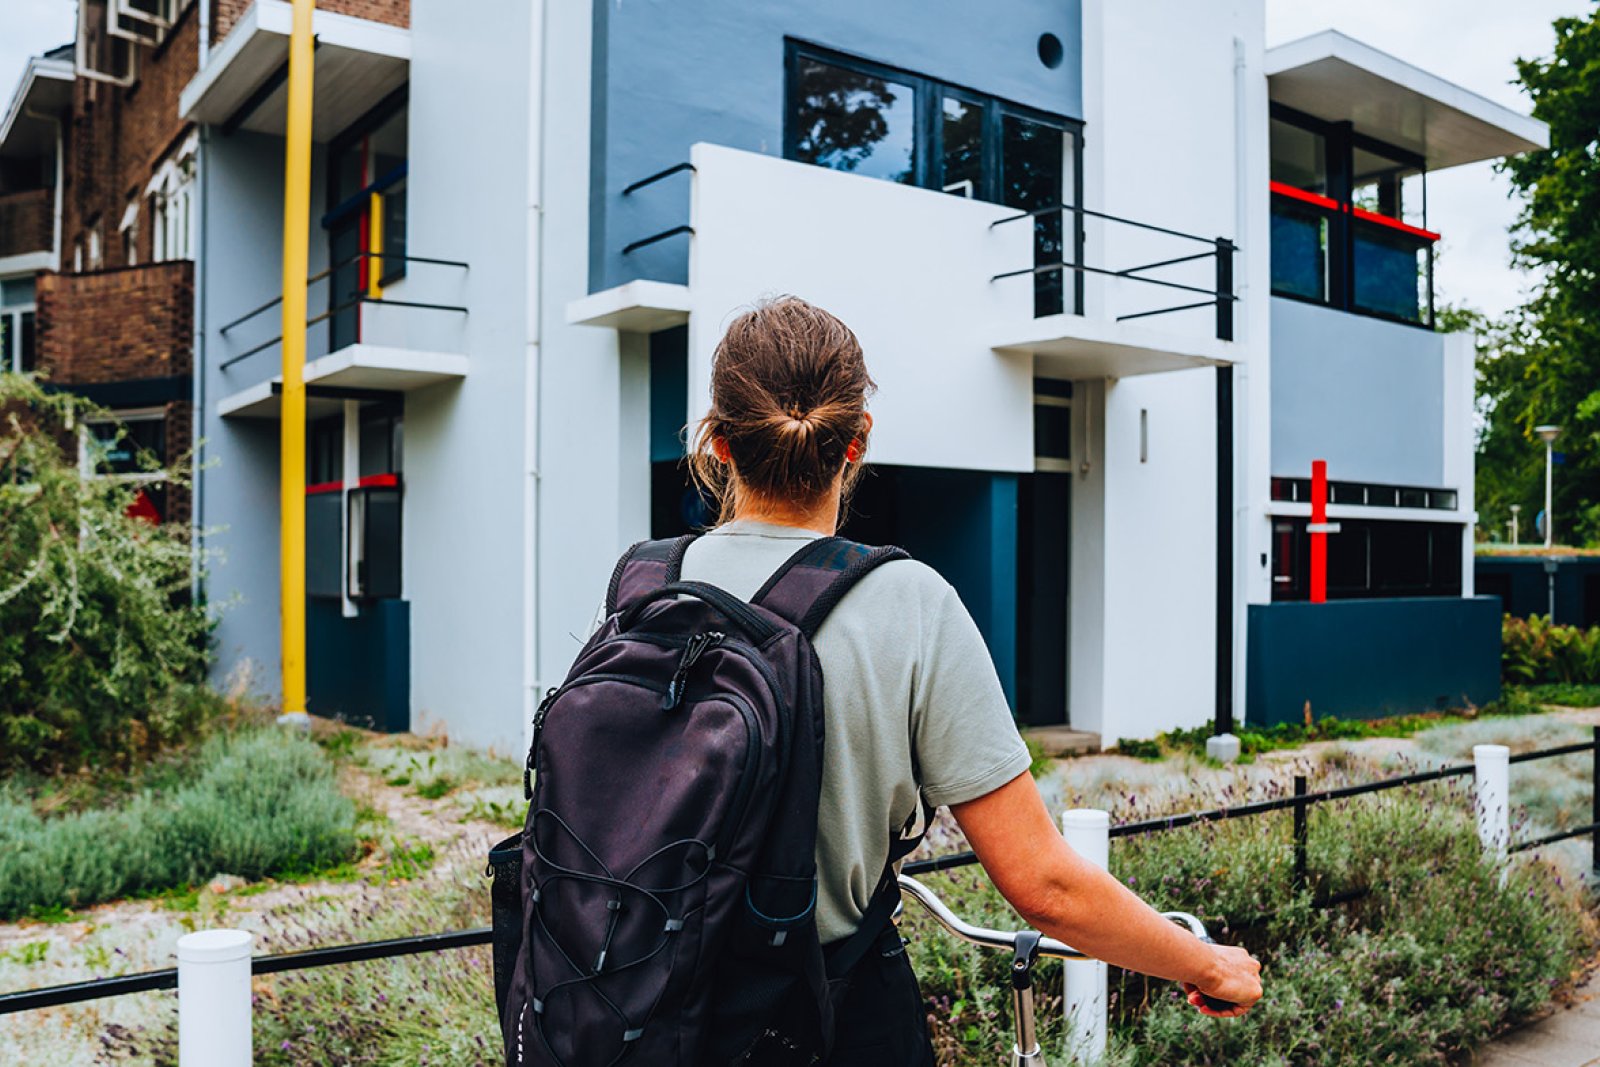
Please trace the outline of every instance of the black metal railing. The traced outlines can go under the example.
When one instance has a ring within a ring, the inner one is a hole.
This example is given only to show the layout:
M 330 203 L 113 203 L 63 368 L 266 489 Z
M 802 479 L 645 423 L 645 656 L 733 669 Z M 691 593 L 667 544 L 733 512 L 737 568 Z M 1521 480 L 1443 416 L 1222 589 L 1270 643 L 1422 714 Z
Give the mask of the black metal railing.
M 353 297 L 307 319 L 307 329 L 361 305 L 367 304 L 468 314 L 469 309 L 462 305 L 402 300 L 360 292 Z M 356 253 L 308 277 L 308 287 L 332 278 L 341 270 L 363 260 L 372 260 L 454 268 L 469 271 L 470 265 L 464 261 L 365 251 Z M 224 335 L 280 304 L 282 300 L 281 294 L 237 317 L 219 328 L 219 333 Z M 219 363 L 219 369 L 224 370 L 283 341 L 281 333 Z
M 1315 792 L 1308 791 L 1306 775 L 1296 775 L 1292 795 L 1232 807 L 1184 813 L 1112 826 L 1110 837 L 1122 838 L 1173 830 L 1202 823 L 1257 816 L 1287 810 L 1292 810 L 1293 883 L 1298 890 L 1308 886 L 1309 810 L 1313 805 L 1473 774 L 1474 765 L 1462 764 Z M 478 928 L 253 957 L 252 974 L 278 973 L 492 944 L 492 927 Z M 149 991 L 177 988 L 177 970 L 165 969 L 0 994 L 0 1015 Z M 1600 726 L 1594 727 L 1594 739 L 1510 756 L 1512 764 L 1593 752 L 1593 817 L 1590 823 L 1508 846 L 1511 853 L 1518 853 L 1586 835 L 1593 839 L 1593 868 L 1600 877 Z M 977 864 L 975 853 L 967 851 L 906 863 L 903 872 L 915 876 Z M 1323 909 L 1369 896 L 1372 887 L 1361 887 L 1315 898 L 1312 905 Z M 1245 929 L 1271 919 L 1271 913 L 1226 919 L 1229 929 Z
M 1031 267 L 995 274 L 991 282 L 1022 276 L 1038 276 L 1072 272 L 1127 280 L 1204 296 L 1206 300 L 1119 315 L 1117 322 L 1210 307 L 1215 307 L 1215 332 L 1218 340 L 1234 340 L 1234 304 L 1240 299 L 1234 292 L 1234 259 L 1239 247 L 1229 238 L 1210 238 L 1064 203 L 1007 216 L 991 223 L 991 228 L 1027 219 L 1038 220 L 1065 213 L 1073 213 L 1080 228 L 1083 218 L 1093 218 L 1210 246 L 1207 250 L 1168 258 L 1121 269 L 1094 266 L 1083 262 L 1081 253 L 1072 260 L 1040 262 Z M 1214 260 L 1213 286 L 1208 287 L 1148 276 L 1147 272 L 1207 259 Z M 1074 311 L 1083 314 L 1081 303 Z
M 1182 813 L 1115 825 L 1109 830 L 1112 838 L 1124 838 L 1178 829 L 1198 824 L 1258 816 L 1287 810 L 1294 811 L 1293 835 L 1295 867 L 1301 886 L 1305 875 L 1309 809 L 1317 804 L 1474 774 L 1474 764 L 1460 764 L 1383 779 L 1378 781 L 1309 792 L 1305 775 L 1296 775 L 1292 795 L 1205 811 Z M 1592 838 L 1592 867 L 1600 879 L 1600 726 L 1596 726 L 1594 739 L 1510 756 L 1510 763 L 1520 763 L 1590 752 L 1594 754 L 1593 776 L 1595 788 L 1591 822 L 1528 841 L 1510 845 L 1509 852 L 1520 852 L 1587 835 Z M 979 862 L 971 850 L 907 863 L 903 872 L 913 875 L 963 867 Z
M 622 190 L 621 195 L 626 197 L 655 183 L 679 173 L 695 173 L 696 169 L 692 163 L 685 161 L 673 165 L 628 185 Z M 633 241 L 623 247 L 622 254 L 627 255 L 637 250 L 681 234 L 693 235 L 695 231 L 690 224 L 681 224 Z

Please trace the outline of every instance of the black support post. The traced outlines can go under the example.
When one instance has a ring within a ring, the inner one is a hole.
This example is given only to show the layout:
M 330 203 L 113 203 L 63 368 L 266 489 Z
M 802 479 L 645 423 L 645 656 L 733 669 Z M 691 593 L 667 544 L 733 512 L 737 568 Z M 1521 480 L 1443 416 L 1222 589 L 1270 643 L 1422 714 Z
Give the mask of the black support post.
M 1593 728 L 1594 749 L 1592 755 L 1592 823 L 1597 827 L 1592 835 L 1592 868 L 1596 884 L 1600 886 L 1600 724 Z
M 1216 517 L 1216 602 L 1215 735 L 1232 734 L 1234 727 L 1233 686 L 1234 634 L 1234 524 L 1234 418 L 1233 367 L 1229 365 L 1217 368 L 1216 397 L 1217 492 Z M 1219 302 L 1219 326 L 1222 306 Z
M 1219 340 L 1230 341 L 1234 340 L 1234 255 L 1236 247 L 1232 241 L 1226 238 L 1217 238 L 1215 242 L 1216 294 L 1216 335 Z
M 1296 892 L 1305 890 L 1308 882 L 1308 805 L 1305 799 L 1307 792 L 1307 777 L 1302 774 L 1294 777 L 1294 794 L 1296 802 L 1293 808 L 1293 886 Z

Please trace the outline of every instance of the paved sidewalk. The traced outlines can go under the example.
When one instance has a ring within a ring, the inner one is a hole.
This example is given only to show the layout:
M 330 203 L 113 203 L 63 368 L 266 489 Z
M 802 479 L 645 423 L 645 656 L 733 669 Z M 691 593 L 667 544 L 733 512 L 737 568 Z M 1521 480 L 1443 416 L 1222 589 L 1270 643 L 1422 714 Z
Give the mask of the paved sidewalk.
M 1585 983 L 1576 990 L 1571 1006 L 1558 1008 L 1554 1014 L 1510 1033 L 1482 1049 L 1474 1062 L 1479 1067 L 1600 1067 L 1600 970 L 1591 974 Z

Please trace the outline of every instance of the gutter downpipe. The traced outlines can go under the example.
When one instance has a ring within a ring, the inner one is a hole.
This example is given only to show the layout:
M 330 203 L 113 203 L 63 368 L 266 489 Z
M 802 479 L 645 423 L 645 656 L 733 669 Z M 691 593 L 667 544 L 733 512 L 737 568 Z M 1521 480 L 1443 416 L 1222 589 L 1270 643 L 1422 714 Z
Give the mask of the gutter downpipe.
M 203 559 L 205 539 L 203 523 L 203 423 L 205 412 L 206 351 L 205 306 L 205 243 L 207 239 L 209 125 L 200 125 L 199 144 L 196 153 L 196 204 L 190 205 L 194 230 L 191 247 L 194 281 L 194 339 L 191 363 L 192 386 L 191 435 L 191 595 L 196 604 L 203 601 Z M 209 6 L 206 0 L 200 0 L 202 12 Z
M 525 313 L 524 425 L 523 546 L 524 598 L 523 729 L 529 732 L 539 698 L 540 566 L 540 446 L 542 378 L 541 338 L 542 278 L 543 113 L 544 83 L 548 69 L 545 53 L 547 5 L 541 3 L 530 15 L 530 57 L 537 65 L 528 75 L 528 122 L 525 278 L 530 291 Z
M 210 47 L 210 10 L 212 0 L 197 0 L 199 9 L 198 20 L 198 58 L 197 71 L 203 71 L 208 63 Z

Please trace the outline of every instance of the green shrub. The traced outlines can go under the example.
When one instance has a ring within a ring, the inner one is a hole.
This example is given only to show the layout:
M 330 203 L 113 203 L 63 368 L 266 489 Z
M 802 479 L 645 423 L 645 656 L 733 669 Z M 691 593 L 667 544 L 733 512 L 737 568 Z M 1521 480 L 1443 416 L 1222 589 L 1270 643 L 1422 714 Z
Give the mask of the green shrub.
M 1547 704 L 1583 708 L 1600 707 L 1600 683 L 1549 683 L 1525 687 L 1507 687 L 1508 699 L 1513 692 L 1520 695 L 1522 699 L 1532 705 Z
M 42 817 L 14 791 L 0 793 L 0 920 L 10 920 L 39 908 L 76 907 L 189 885 L 225 872 L 249 879 L 310 872 L 351 858 L 356 850 L 355 805 L 338 791 L 330 763 L 317 746 L 301 737 L 274 729 L 210 738 L 195 760 L 193 781 L 165 792 L 141 791 L 124 805 Z
M 1503 1026 L 1540 1009 L 1592 948 L 1583 907 L 1545 866 L 1523 859 L 1513 865 L 1503 887 L 1497 870 L 1482 864 L 1466 791 L 1445 786 L 1403 790 L 1319 806 L 1310 814 L 1309 887 L 1295 891 L 1289 814 L 1235 820 L 1116 840 L 1111 849 L 1112 871 L 1160 908 L 1195 911 L 1227 942 L 1246 944 L 1264 960 L 1267 997 L 1248 1017 L 1225 1023 L 1199 1016 L 1169 984 L 1112 969 L 1113 1062 L 1125 1064 L 1271 1064 L 1434 1063 L 1472 1047 Z M 1008 1046 L 1010 1021 L 1004 953 L 981 950 L 946 936 L 916 907 L 907 905 L 913 960 L 932 1007 L 941 1063 L 1000 1062 Z M 1017 929 L 1021 924 L 978 869 L 968 869 L 926 878 L 959 914 L 983 925 Z M 1041 1039 L 1048 1053 L 1060 1048 L 1060 967 L 1042 964 L 1039 974 Z M 1312 907 L 1313 897 L 1366 888 L 1370 896 L 1327 910 Z
M 127 481 L 83 478 L 63 443 L 73 441 L 85 419 L 104 412 L 65 393 L 47 393 L 30 377 L 0 372 L 0 771 L 123 761 L 187 735 L 215 706 L 173 685 L 199 681 L 204 674 L 209 623 L 203 609 L 188 603 L 192 559 L 186 531 L 179 526 L 157 527 L 127 514 L 138 488 Z
M 1523 619 L 1505 615 L 1502 624 L 1502 674 L 1506 681 L 1525 684 L 1554 683 L 1600 684 L 1600 627 L 1583 628 L 1553 624 L 1545 616 L 1533 616 Z

